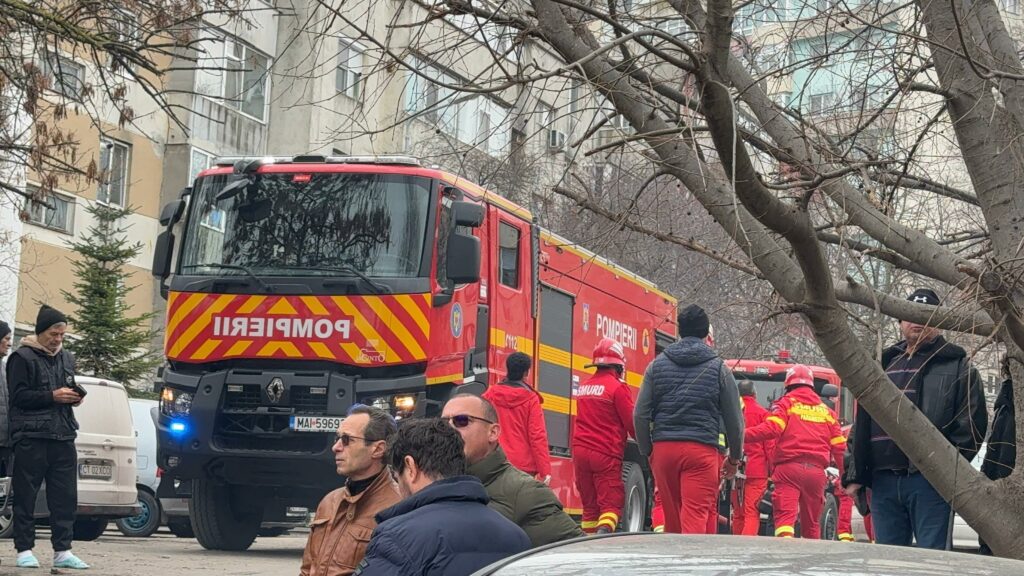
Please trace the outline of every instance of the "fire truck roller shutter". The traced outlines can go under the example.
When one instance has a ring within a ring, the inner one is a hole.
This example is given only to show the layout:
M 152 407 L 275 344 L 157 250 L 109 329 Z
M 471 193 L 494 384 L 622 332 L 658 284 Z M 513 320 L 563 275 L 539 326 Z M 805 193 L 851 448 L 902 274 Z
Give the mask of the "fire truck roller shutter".
M 572 297 L 549 287 L 541 286 L 540 345 L 543 349 L 554 349 L 566 353 L 571 359 L 572 343 L 573 309 L 574 303 Z M 564 398 L 567 406 L 572 394 L 572 383 L 571 360 L 567 363 L 557 362 L 542 352 L 538 359 L 537 388 L 543 394 Z M 570 430 L 570 418 L 569 411 L 554 410 L 546 402 L 544 411 L 549 445 L 555 453 L 567 454 L 569 450 Z

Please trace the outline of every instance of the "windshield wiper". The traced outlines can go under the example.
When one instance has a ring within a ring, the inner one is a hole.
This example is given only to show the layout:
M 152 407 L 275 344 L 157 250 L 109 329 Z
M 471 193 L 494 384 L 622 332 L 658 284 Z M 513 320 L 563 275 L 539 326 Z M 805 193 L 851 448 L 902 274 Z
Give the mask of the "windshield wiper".
M 364 273 L 351 266 L 330 267 L 310 266 L 274 266 L 274 268 L 279 268 L 291 270 L 309 270 L 335 272 L 340 272 L 357 277 L 371 287 L 378 294 L 386 294 L 390 292 L 389 287 L 376 282 Z
M 252 272 L 252 270 L 245 266 L 224 264 L 220 263 L 201 263 L 182 266 L 182 269 L 188 269 L 205 267 L 226 270 L 236 270 L 245 273 L 248 277 L 252 279 L 266 292 L 274 292 L 273 288 Z

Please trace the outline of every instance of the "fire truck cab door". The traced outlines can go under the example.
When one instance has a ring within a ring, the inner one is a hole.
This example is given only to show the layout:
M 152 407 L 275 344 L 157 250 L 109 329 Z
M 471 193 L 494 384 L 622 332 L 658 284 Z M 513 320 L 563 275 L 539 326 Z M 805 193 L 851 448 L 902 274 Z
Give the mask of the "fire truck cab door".
M 491 251 L 489 278 L 491 312 L 490 357 L 488 362 L 493 374 L 504 375 L 506 358 L 514 352 L 519 351 L 533 355 L 532 285 L 531 230 L 530 223 L 493 206 L 489 206 L 490 237 L 495 240 L 490 243 Z M 492 377 L 491 385 L 499 379 Z

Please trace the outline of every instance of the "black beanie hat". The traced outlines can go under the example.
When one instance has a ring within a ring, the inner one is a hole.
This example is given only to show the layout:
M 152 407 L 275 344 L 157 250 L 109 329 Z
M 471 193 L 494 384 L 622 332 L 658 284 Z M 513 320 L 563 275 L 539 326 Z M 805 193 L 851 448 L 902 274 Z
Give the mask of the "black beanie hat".
M 680 338 L 689 336 L 701 338 L 705 338 L 708 336 L 710 323 L 708 317 L 703 309 L 699 306 L 695 304 L 691 304 L 678 313 L 677 318 Z
M 934 306 L 940 306 L 940 300 L 937 294 L 933 290 L 926 288 L 918 288 L 907 297 L 907 300 L 918 303 L 926 304 Z
M 35 329 L 35 334 L 38 335 L 44 332 L 51 327 L 57 324 L 63 323 L 67 323 L 67 317 L 59 311 L 43 303 L 38 313 Z
M 9 325 L 5 321 L 0 321 L 0 340 L 1 340 L 11 333 L 11 329 Z

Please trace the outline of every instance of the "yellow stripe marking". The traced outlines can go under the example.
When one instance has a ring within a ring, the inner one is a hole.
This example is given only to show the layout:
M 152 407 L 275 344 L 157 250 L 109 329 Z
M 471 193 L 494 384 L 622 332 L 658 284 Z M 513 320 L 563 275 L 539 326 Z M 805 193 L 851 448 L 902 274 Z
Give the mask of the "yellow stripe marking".
M 302 296 L 301 300 L 309 309 L 314 315 L 328 315 L 329 313 L 317 297 L 310 296 Z
M 563 414 L 568 414 L 575 415 L 577 412 L 577 402 L 568 398 L 543 392 L 539 392 L 543 401 L 542 407 L 546 410 Z
M 563 508 L 563 509 L 567 514 L 574 515 L 582 515 L 582 508 Z
M 213 315 L 222 311 L 235 297 L 231 295 L 222 295 L 217 297 L 214 301 L 182 335 L 172 346 L 171 351 L 171 356 L 178 356 L 211 321 Z
M 358 363 L 369 363 L 366 361 L 360 361 L 361 352 L 358 346 L 350 342 L 340 344 L 341 349 L 345 352 L 352 361 Z
M 545 344 L 541 344 L 539 349 L 538 358 L 540 361 L 571 369 L 572 355 L 568 352 Z
M 301 352 L 300 352 L 295 344 L 291 342 L 286 341 L 281 343 L 280 347 L 284 354 L 290 358 L 298 358 L 302 356 Z
M 432 385 L 455 382 L 455 381 L 460 380 L 464 377 L 462 373 L 455 373 L 446 375 L 430 377 L 426 379 L 427 385 Z
M 795 531 L 793 526 L 787 525 L 783 525 L 775 528 L 775 536 L 781 536 L 785 535 L 792 536 Z
M 769 416 L 765 419 L 777 425 L 783 430 L 785 430 L 787 426 L 786 422 L 781 418 L 777 416 Z
M 848 441 L 847 440 L 844 436 L 840 436 L 833 438 L 829 441 L 831 445 L 837 445 L 844 444 Z
M 253 341 L 247 340 L 241 340 L 234 343 L 225 354 L 226 357 L 237 356 L 241 355 L 252 345 Z
M 386 322 L 388 326 L 413 357 L 415 360 L 423 359 L 427 356 L 424 351 L 417 341 L 404 325 L 399 321 L 381 300 L 378 296 L 368 296 L 364 299 L 381 320 Z
M 335 296 L 331 298 L 337 305 L 342 312 L 352 317 L 355 328 L 367 340 L 374 340 L 378 341 L 378 346 L 376 350 L 384 352 L 386 362 L 393 362 L 397 360 L 396 354 L 373 327 L 347 297 L 341 296 Z
M 677 305 L 677 298 L 659 289 L 652 283 L 644 279 L 627 269 L 614 267 L 602 260 L 599 256 L 571 243 L 564 239 L 542 232 L 541 239 L 550 245 L 559 247 L 575 255 L 588 263 L 595 265 L 659 296 L 668 301 L 673 305 Z
M 195 293 L 187 297 L 185 301 L 174 313 L 169 325 L 168 331 L 171 331 L 177 328 L 179 323 L 180 324 L 207 295 L 200 293 Z
M 420 329 L 422 334 L 429 338 L 430 333 L 428 320 L 421 309 L 409 295 L 402 295 L 395 296 L 396 301 L 410 316 Z
M 259 294 L 258 296 L 250 296 L 247 300 L 237 311 L 238 314 L 248 314 L 254 311 L 267 297 Z
M 267 311 L 267 314 L 280 315 L 294 315 L 298 313 L 288 300 L 284 297 L 280 297 L 276 303 Z
M 308 344 L 311 350 L 320 357 L 327 359 L 334 359 L 334 356 L 330 352 L 327 346 L 321 342 L 310 342 Z
M 202 346 L 193 354 L 192 358 L 196 360 L 203 360 L 209 357 L 209 356 L 222 342 L 222 340 L 211 340 L 213 339 L 205 341 Z

